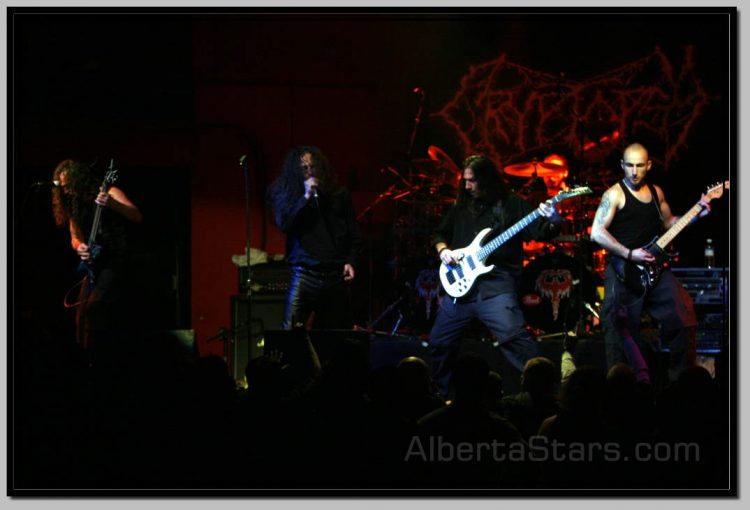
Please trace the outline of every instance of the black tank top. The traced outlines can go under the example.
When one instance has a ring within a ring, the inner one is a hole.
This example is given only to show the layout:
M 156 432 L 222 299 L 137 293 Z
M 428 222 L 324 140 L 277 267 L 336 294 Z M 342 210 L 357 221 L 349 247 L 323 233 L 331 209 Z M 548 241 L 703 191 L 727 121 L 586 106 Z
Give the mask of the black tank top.
M 617 211 L 608 229 L 611 235 L 627 248 L 639 248 L 649 243 L 662 229 L 662 221 L 656 203 L 656 192 L 654 186 L 648 185 L 652 195 L 652 200 L 647 203 L 643 203 L 632 195 L 621 180 L 619 184 L 626 198 L 624 207 Z

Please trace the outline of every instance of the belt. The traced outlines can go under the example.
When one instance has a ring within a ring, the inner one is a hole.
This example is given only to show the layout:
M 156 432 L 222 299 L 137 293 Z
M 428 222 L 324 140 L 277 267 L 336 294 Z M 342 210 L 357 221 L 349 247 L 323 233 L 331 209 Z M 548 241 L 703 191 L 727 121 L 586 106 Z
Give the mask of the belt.
M 303 272 L 315 276 L 328 276 L 342 274 L 343 270 L 343 267 L 335 266 L 317 266 L 314 268 L 309 268 L 311 267 L 297 265 L 292 267 L 293 271 Z

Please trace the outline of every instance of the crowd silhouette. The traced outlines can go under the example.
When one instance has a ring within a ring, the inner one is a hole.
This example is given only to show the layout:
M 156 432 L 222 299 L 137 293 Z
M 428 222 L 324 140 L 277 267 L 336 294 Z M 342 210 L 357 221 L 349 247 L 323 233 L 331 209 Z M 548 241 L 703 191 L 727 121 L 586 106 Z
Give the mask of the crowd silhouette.
M 428 364 L 418 357 L 408 356 L 396 364 L 371 369 L 369 343 L 360 339 L 339 339 L 327 357 L 319 360 L 308 336 L 306 367 L 291 366 L 282 352 L 270 351 L 246 364 L 246 387 L 238 387 L 222 357 L 188 357 L 176 338 L 164 332 L 135 337 L 113 352 L 105 370 L 93 370 L 77 347 L 47 331 L 31 329 L 17 349 L 14 392 L 14 475 L 19 488 L 73 489 L 133 489 L 438 488 L 584 488 L 715 488 L 725 486 L 728 475 L 728 415 L 726 389 L 702 367 L 688 368 L 676 382 L 661 389 L 638 382 L 627 365 L 615 365 L 608 373 L 591 366 L 578 366 L 562 385 L 559 366 L 546 357 L 531 358 L 524 367 L 521 392 L 504 396 L 501 375 L 491 370 L 486 360 L 470 351 L 461 355 L 454 366 L 455 394 L 448 402 L 438 393 Z

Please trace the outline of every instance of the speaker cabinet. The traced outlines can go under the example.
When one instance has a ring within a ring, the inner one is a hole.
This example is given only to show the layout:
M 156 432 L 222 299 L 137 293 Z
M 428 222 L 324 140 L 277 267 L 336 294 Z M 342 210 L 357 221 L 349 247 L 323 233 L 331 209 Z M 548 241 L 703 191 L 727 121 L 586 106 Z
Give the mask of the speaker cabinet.
M 398 365 L 400 361 L 407 357 L 418 357 L 422 359 L 430 366 L 432 365 L 432 358 L 426 342 L 416 337 L 400 335 L 390 335 L 375 333 L 370 340 L 370 356 L 371 366 L 373 370 L 385 367 L 394 367 Z
M 234 378 L 238 380 L 243 378 L 246 365 L 250 359 L 263 355 L 263 348 L 264 330 L 280 328 L 283 316 L 285 301 L 285 296 L 275 295 L 253 295 L 249 298 L 245 295 L 235 295 L 231 297 L 232 341 L 231 358 L 229 363 Z
M 309 364 L 310 353 L 306 338 L 308 334 L 311 342 L 320 361 L 324 365 L 336 357 L 337 353 L 340 353 L 344 342 L 352 342 L 359 345 L 363 353 L 369 357 L 369 335 L 366 331 L 333 329 L 329 330 L 296 330 L 292 331 L 273 329 L 266 329 L 264 336 L 264 344 L 265 352 L 275 351 L 283 355 L 283 362 L 295 365 Z

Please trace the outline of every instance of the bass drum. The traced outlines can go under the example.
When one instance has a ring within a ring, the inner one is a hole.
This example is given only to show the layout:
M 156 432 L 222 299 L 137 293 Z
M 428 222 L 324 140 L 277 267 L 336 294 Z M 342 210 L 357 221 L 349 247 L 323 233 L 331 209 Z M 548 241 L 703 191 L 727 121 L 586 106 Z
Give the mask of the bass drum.
M 595 302 L 595 284 L 593 275 L 574 258 L 562 253 L 555 252 L 534 259 L 523 269 L 519 291 L 519 299 L 527 324 L 545 335 L 574 330 L 583 304 L 580 299 L 582 291 L 583 302 L 591 304 Z M 583 278 L 579 273 L 583 269 Z

